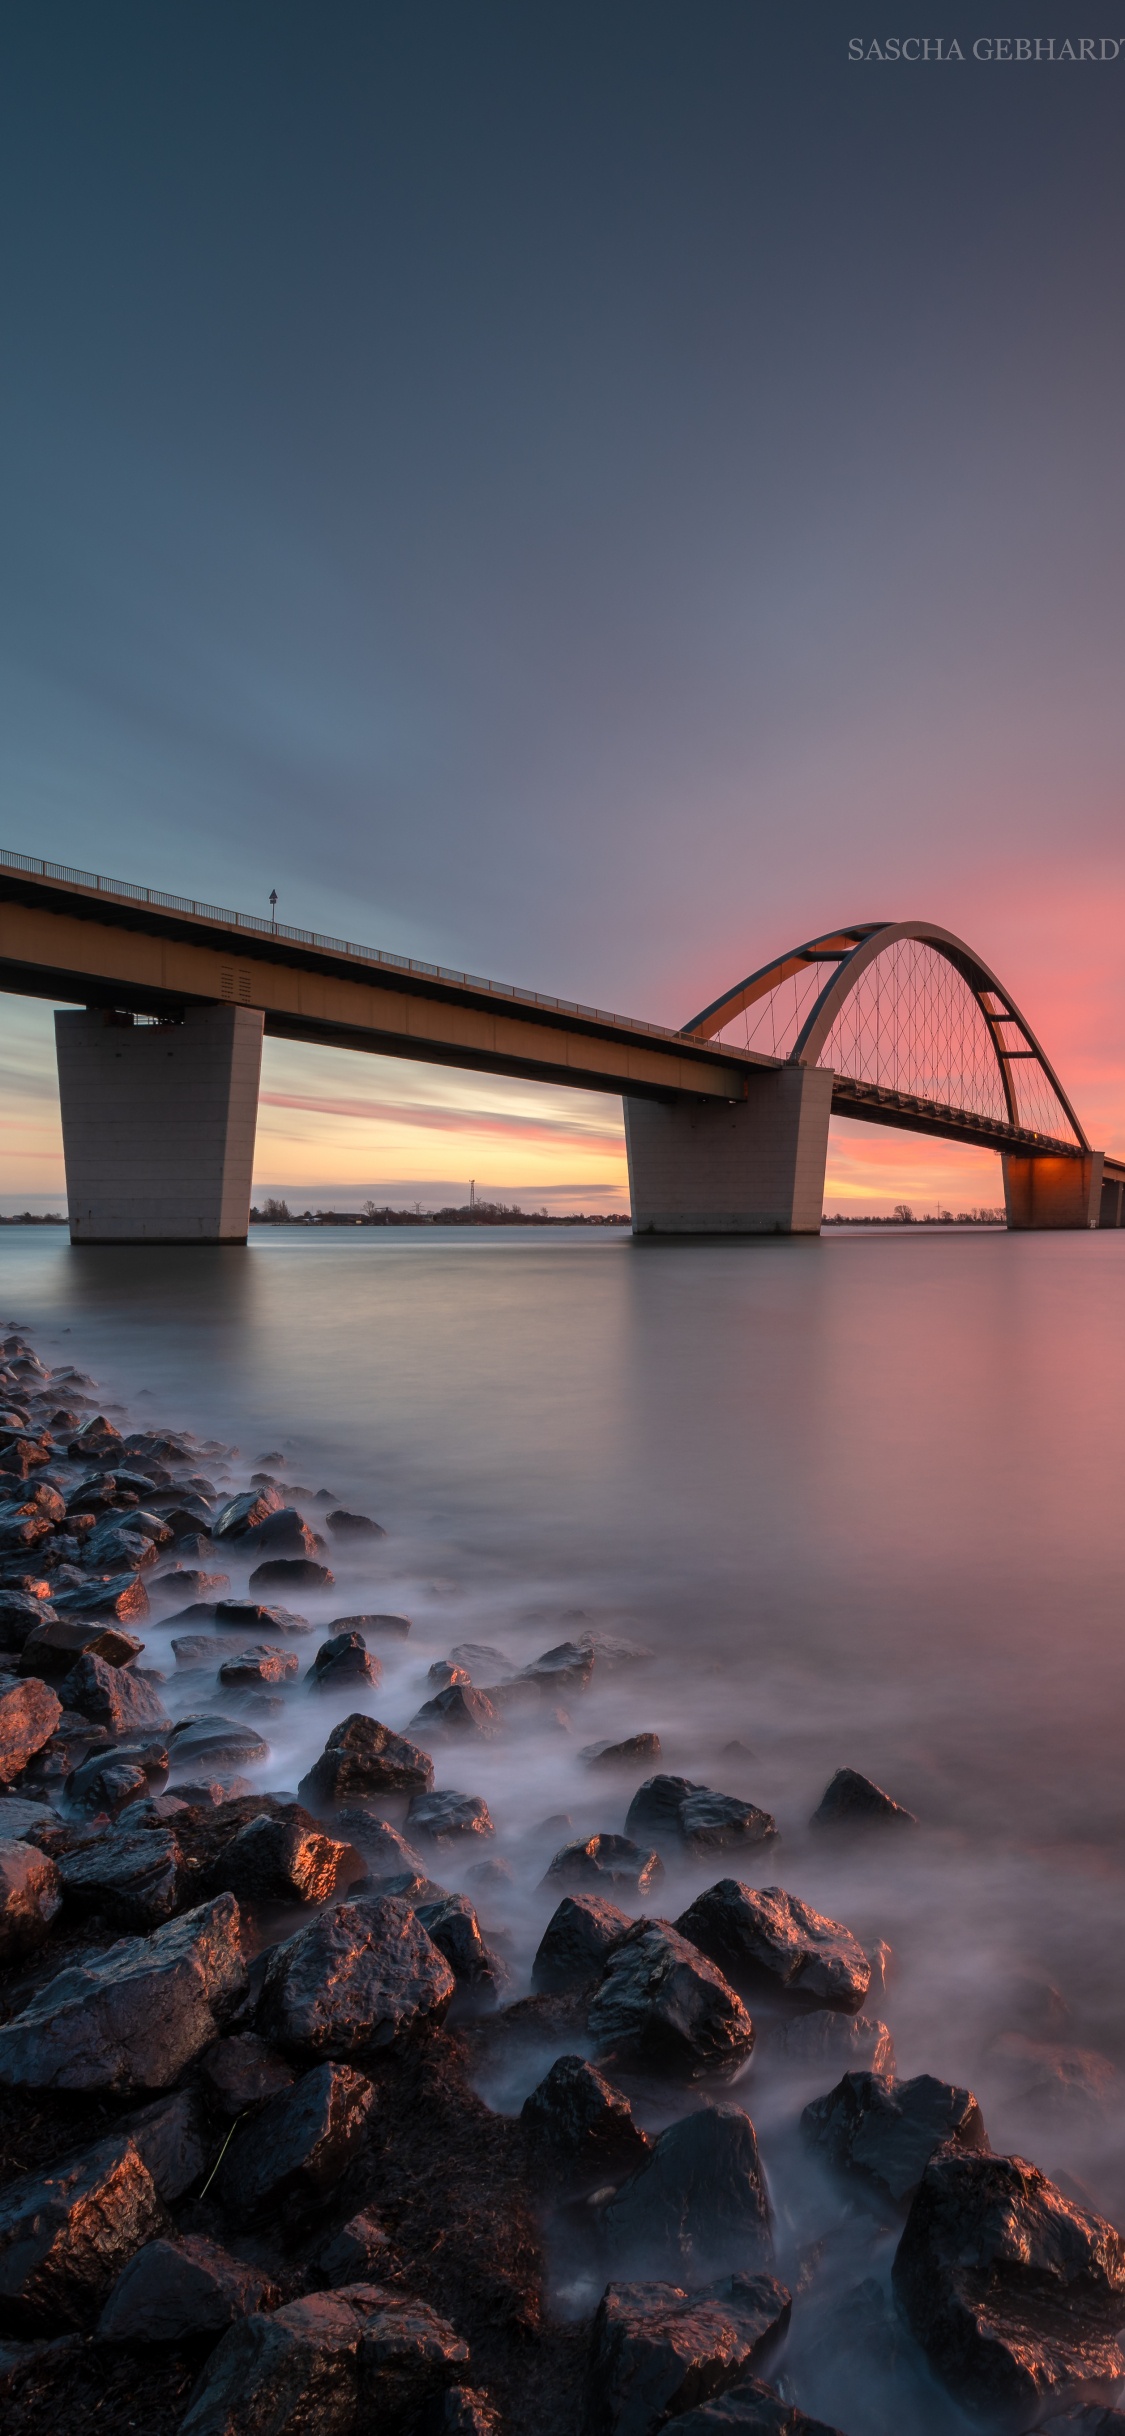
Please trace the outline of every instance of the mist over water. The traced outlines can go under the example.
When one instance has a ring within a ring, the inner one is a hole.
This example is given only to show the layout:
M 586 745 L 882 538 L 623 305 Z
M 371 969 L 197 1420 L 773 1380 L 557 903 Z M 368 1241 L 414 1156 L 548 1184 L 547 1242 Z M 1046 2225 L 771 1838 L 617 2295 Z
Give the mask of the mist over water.
M 227 1474 L 239 1486 L 269 1453 L 276 1475 L 377 1517 L 388 1536 L 360 1553 L 333 1547 L 336 1589 L 299 1603 L 313 1625 L 373 1609 L 412 1617 L 409 1642 L 370 1641 L 384 1678 L 370 1698 L 291 1692 L 276 1717 L 251 1714 L 273 1746 L 254 1783 L 293 1789 L 339 1717 L 362 1705 L 401 1731 L 430 1692 L 425 1670 L 460 1641 L 488 1642 L 517 1666 L 585 1631 L 644 1643 L 651 1660 L 595 1675 L 561 1721 L 517 1714 L 496 1743 L 435 1747 L 436 1784 L 486 1796 L 515 1882 L 478 1898 L 483 1925 L 502 1933 L 517 1996 L 558 1893 L 538 1884 L 564 1833 L 533 1833 L 550 1813 L 569 1812 L 575 1834 L 619 1827 L 643 1768 L 621 1780 L 590 1775 L 578 1754 L 591 1741 L 655 1729 L 667 1769 L 754 1800 L 777 1817 L 781 1839 L 761 1853 L 672 1866 L 656 1896 L 624 1907 L 675 1916 L 700 1888 L 727 1874 L 780 1885 L 894 1952 L 887 1989 L 864 2006 L 891 2026 L 900 2075 L 928 2071 L 976 2090 L 994 2149 L 1015 2149 L 1125 2225 L 1125 1499 L 1125 1236 L 902 1232 L 747 1245 L 637 1245 L 612 1234 L 271 1229 L 243 1251 L 72 1249 L 52 1230 L 2 1230 L 0 1316 L 27 1331 L 45 1360 L 87 1369 L 135 1427 L 187 1428 L 238 1447 Z M 784 2078 L 760 2050 L 728 2093 L 753 2114 L 764 2147 L 786 2280 L 804 2282 L 787 2366 L 798 2398 L 858 2436 L 968 2425 L 908 2363 L 826 2370 L 817 2346 L 833 2299 L 868 2274 L 885 2280 L 896 2238 L 819 2176 L 794 2133 L 800 2105 L 829 2081 Z M 921 1827 L 840 1843 L 806 1824 L 836 1766 L 862 1769 L 918 1815 Z M 238 1713 L 229 1696 L 176 1680 L 167 1627 L 141 1627 L 170 1705 Z M 486 2088 L 492 2104 L 515 2108 L 552 2055 L 514 2057 Z M 481 1850 L 432 1859 L 432 1875 L 457 1888 Z M 252 1561 L 222 1558 L 238 1592 Z M 302 1675 L 321 1635 L 297 1642 Z M 327 1509 L 297 1498 L 315 1526 Z

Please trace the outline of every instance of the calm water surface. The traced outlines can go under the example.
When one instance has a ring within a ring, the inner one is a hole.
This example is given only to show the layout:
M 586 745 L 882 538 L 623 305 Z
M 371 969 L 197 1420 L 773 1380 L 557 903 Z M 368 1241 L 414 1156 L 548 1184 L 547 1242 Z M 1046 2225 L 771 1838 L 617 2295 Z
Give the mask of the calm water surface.
M 315 1623 L 355 1609 L 399 1609 L 415 1618 L 411 1643 L 387 1659 L 375 1710 L 401 1728 L 426 1695 L 425 1667 L 461 1639 L 487 1640 L 521 1663 L 575 1630 L 623 1633 L 653 1651 L 651 1664 L 598 1678 L 562 1723 L 439 1763 L 438 1781 L 486 1794 L 517 1884 L 483 1908 L 509 1939 L 518 1990 L 552 1900 L 536 1891 L 550 1849 L 532 1834 L 546 1813 L 569 1811 L 576 1832 L 620 1827 L 632 1787 L 593 1784 L 577 1756 L 586 1741 L 649 1727 L 661 1733 L 666 1767 L 761 1802 L 782 1830 L 759 1872 L 895 1952 L 887 1993 L 867 2006 L 891 2024 L 902 2074 L 928 2070 L 977 2090 L 995 2149 L 1018 2148 L 1125 2225 L 1125 1236 L 887 1233 L 743 1246 L 634 1245 L 615 1233 L 261 1230 L 248 1251 L 71 1250 L 53 1229 L 0 1233 L 0 1316 L 29 1330 L 46 1359 L 76 1361 L 142 1426 L 157 1420 L 237 1444 L 236 1478 L 276 1450 L 285 1475 L 376 1514 L 388 1531 L 375 1556 L 337 1564 L 337 1589 L 306 1609 Z M 824 2331 L 833 2301 L 864 2275 L 885 2281 L 894 2238 L 827 2188 L 803 2161 L 793 2126 L 808 2089 L 773 2079 L 759 2055 L 738 2088 L 764 2140 L 787 2273 L 807 2265 L 790 2366 L 796 2394 L 858 2436 L 961 2429 L 959 2414 L 878 2344 L 857 2365 Z M 842 1851 L 806 1828 L 828 1776 L 842 1762 L 869 1772 L 920 1816 L 921 1829 Z M 276 1726 L 263 1783 L 293 1786 L 337 1714 L 297 1694 Z M 672 1915 L 720 1868 L 672 1872 L 658 1908 Z M 535 2077 L 534 2058 L 522 2080 L 489 2090 L 494 2103 L 516 2106 Z

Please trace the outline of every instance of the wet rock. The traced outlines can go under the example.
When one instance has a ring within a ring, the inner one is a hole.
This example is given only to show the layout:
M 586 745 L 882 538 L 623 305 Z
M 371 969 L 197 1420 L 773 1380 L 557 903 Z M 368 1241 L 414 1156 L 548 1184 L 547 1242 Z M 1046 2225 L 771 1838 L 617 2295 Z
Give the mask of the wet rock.
M 271 1558 L 259 1564 L 250 1575 L 249 1586 L 251 1591 L 296 1593 L 323 1590 L 333 1586 L 335 1578 L 329 1567 L 309 1557 L 294 1558 Z
M 434 1662 L 427 1671 L 427 1679 L 437 1690 L 449 1688 L 454 1685 L 470 1685 L 472 1681 L 470 1671 L 449 1660 L 442 1659 Z
M 913 1826 L 918 1824 L 915 1815 L 896 1802 L 869 1778 L 849 1768 L 841 1768 L 834 1774 L 810 1822 L 815 1827 L 829 1827 L 884 1823 Z
M 170 2205 L 183 2197 L 208 2171 L 218 2144 L 209 2125 L 199 2091 L 191 2086 L 160 2099 L 131 2115 L 122 2126 L 135 2145 L 162 2201 Z
M 381 1680 L 382 1670 L 380 1662 L 369 1654 L 362 1633 L 356 1631 L 336 1632 L 320 1647 L 312 1664 L 306 1671 L 305 1680 L 317 1688 L 334 1690 L 351 1682 L 363 1682 L 376 1688 Z
M 638 1894 L 647 1892 L 664 1878 L 663 1864 L 655 1850 L 642 1850 L 627 1837 L 610 1834 L 596 1834 L 585 1839 L 576 1839 L 563 1846 L 550 1863 L 542 1884 L 548 1891 L 556 1885 L 596 1886 Z
M 269 1743 L 252 1725 L 218 1716 L 206 1715 L 176 1727 L 169 1739 L 169 1755 L 172 1774 L 177 1777 L 199 1769 L 207 1770 L 225 1765 L 239 1768 L 264 1761 L 269 1755 Z
M 173 1569 L 162 1569 L 149 1585 L 151 1598 L 173 1598 L 201 1603 L 218 1602 L 230 1588 L 230 1578 L 227 1574 L 183 1566 L 177 1563 Z
M 654 1732 L 639 1732 L 623 1740 L 596 1742 L 586 1746 L 579 1753 L 580 1760 L 589 1767 L 609 1769 L 659 1759 L 661 1755 L 660 1736 Z
M 223 1659 L 229 1648 L 229 1643 L 217 1635 L 191 1634 L 174 1638 L 171 1645 L 178 1665 L 189 1668 L 202 1666 Z
M 659 1843 L 685 1846 L 692 1851 L 756 1846 L 776 1837 L 776 1824 L 772 1817 L 741 1797 L 716 1793 L 707 1787 L 678 1776 L 661 1774 L 647 1780 L 636 1792 L 626 1817 L 626 1832 Z
M 1020 2158 L 965 2154 L 954 2150 L 934 2155 L 915 2194 L 891 2272 L 897 2302 L 936 2376 L 969 2412 L 1021 2429 L 1070 2404 L 1112 2404 L 1125 2371 L 1125 2352 L 1117 2336 L 1125 2321 L 1125 2242 L 1109 2223 L 1069 2201 L 1040 2171 Z
M 360 2212 L 348 2219 L 346 2223 L 323 2242 L 316 2253 L 316 2265 L 331 2285 L 374 2281 L 385 2270 L 390 2244 L 386 2229 L 375 2216 L 367 2212 Z
M 450 1663 L 466 1671 L 472 1680 L 484 1674 L 488 1679 L 501 1679 L 514 1673 L 511 1661 L 500 1651 L 491 1646 L 464 1641 L 450 1651 Z
M 318 1551 L 317 1536 L 294 1506 L 282 1506 L 239 1537 L 261 1557 L 288 1559 L 315 1558 Z
M 720 2397 L 662 2424 L 668 2436 L 840 2436 L 842 2432 L 783 2400 L 772 2388 L 757 2380 L 742 2382 Z
M 698 1897 L 676 1923 L 679 1932 L 710 1957 L 745 1996 L 776 2001 L 794 2009 L 827 2008 L 849 2013 L 860 2011 L 872 1975 L 868 1959 L 849 1930 L 819 1914 L 778 1887 L 755 1890 L 733 1879 L 722 1879 Z
M 584 2436 L 648 2436 L 768 2366 L 784 2339 L 790 2317 L 790 2295 L 770 2277 L 734 2274 L 693 2295 L 673 2282 L 609 2283 L 593 2322 L 587 2378 Z
M 365 1635 L 370 1631 L 387 1638 L 405 1639 L 412 1630 L 412 1620 L 400 1615 L 378 1613 L 369 1613 L 338 1618 L 329 1628 L 333 1632 L 356 1630 Z
M 220 1625 L 258 1634 L 265 1637 L 275 1634 L 302 1636 L 311 1632 L 313 1628 L 303 1615 L 278 1605 L 239 1599 L 222 1599 L 204 1611 Z
M 121 1434 L 105 1416 L 92 1415 L 68 1446 L 68 1454 L 74 1462 L 95 1461 L 103 1470 L 125 1446 Z
M 351 2436 L 365 2391 L 378 2415 L 379 2436 L 406 2436 L 425 2404 L 455 2378 L 469 2358 L 465 2344 L 423 2303 L 404 2301 L 393 2303 L 376 2286 L 352 2285 L 287 2304 L 270 2316 L 256 2314 L 229 2328 L 206 2365 L 180 2429 L 180 2436 L 325 2436 Z
M 50 1857 L 25 1840 L 3 1838 L 0 1826 L 0 1964 L 12 1963 L 44 1942 L 62 1903 L 57 1866 Z
M 296 1653 L 266 1644 L 258 1644 L 224 1660 L 219 1668 L 219 1683 L 230 1688 L 250 1688 L 281 1685 L 296 1678 L 299 1663 Z
M 57 1830 L 61 1823 L 47 1802 L 17 1795 L 0 1796 L 0 1840 L 15 1840 L 34 1837 L 39 1833 Z
M 489 1740 L 500 1730 L 501 1720 L 493 1703 L 484 1693 L 474 1689 L 470 1683 L 455 1683 L 423 1704 L 410 1723 L 410 1731 L 443 1736 L 472 1737 Z
M 384 1529 L 366 1515 L 352 1513 L 340 1507 L 326 1515 L 327 1528 L 335 1537 L 352 1540 L 385 1536 Z
M 178 1781 L 175 1796 L 190 1807 L 218 1808 L 229 1801 L 249 1797 L 255 1789 L 249 1780 L 236 1774 L 225 1773 Z
M 595 1654 L 591 1643 L 583 1642 L 564 1642 L 549 1650 L 521 1670 L 521 1679 L 538 1686 L 553 1697 L 566 1693 L 578 1693 L 586 1688 L 594 1668 Z
M 351 2059 L 402 2040 L 425 2023 L 442 2021 L 455 1989 L 454 1974 L 409 1905 L 390 1897 L 373 1897 L 333 1905 L 269 1954 L 258 2012 L 258 2028 L 285 2050 L 311 2058 Z
M 87 1651 L 78 1659 L 62 1683 L 60 1695 L 66 1707 L 107 1728 L 116 1737 L 143 1731 L 166 1731 L 172 1723 L 154 1686 L 130 1667 L 112 1665 Z
M 537 1995 L 579 1991 L 599 1979 L 611 1952 L 635 1926 L 628 1915 L 600 1897 L 582 1895 L 563 1898 L 546 1926 L 532 1965 L 532 1988 Z
M 150 1604 L 145 1583 L 136 1572 L 122 1572 L 101 1580 L 97 1579 L 54 1593 L 53 1600 L 57 1613 L 125 1622 L 145 1619 L 150 1613 Z
M 100 1574 L 122 1574 L 129 1571 L 145 1568 L 156 1561 L 156 1543 L 146 1534 L 109 1519 L 88 1536 L 84 1553 L 85 1561 Z
M 464 1894 L 444 1894 L 438 1899 L 420 1899 L 415 1903 L 416 1914 L 454 1974 L 460 1986 L 473 1992 L 480 1999 L 495 2002 L 507 1982 L 508 1972 L 503 1962 L 492 1952 L 483 1938 L 472 1902 Z
M 440 1845 L 457 1844 L 464 1838 L 489 1838 L 495 1831 L 487 1806 L 482 1797 L 465 1795 L 451 1790 L 421 1792 L 412 1798 L 408 1806 L 405 1824 L 410 1831 Z
M 417 2425 L 419 2413 L 436 2401 L 469 2363 L 468 2345 L 458 2338 L 452 2326 L 426 2305 L 416 2300 L 397 2301 L 386 2295 L 391 2305 L 375 2309 L 364 2322 L 359 2345 L 360 2392 L 378 2411 L 380 2428 L 402 2432 Z
M 586 2060 L 573 2054 L 559 2057 L 523 2104 L 521 2119 L 533 2168 L 560 2192 L 576 2197 L 630 2173 L 649 2153 L 649 2140 L 634 2120 L 628 2101 Z
M 795 2071 L 833 2073 L 869 2071 L 878 2074 L 893 2074 L 895 2059 L 893 2039 L 885 2022 L 862 2015 L 848 2016 L 824 2009 L 771 2022 L 761 2035 L 762 2050 L 773 2060 Z
M 45 1599 L 11 1585 L 0 1586 L 0 1638 L 18 1643 L 45 1618 L 54 1615 L 53 1606 Z
M 419 2426 L 421 2436 L 500 2436 L 501 2425 L 500 2414 L 481 2390 L 459 2385 L 450 2388 L 437 2400 L 431 2403 Z
M 9 1787 L 50 1738 L 62 1713 L 62 1704 L 47 1685 L 34 1677 L 22 1680 L 0 1675 L 0 1786 Z
M 601 2213 L 602 2238 L 610 2255 L 641 2273 L 699 2283 L 739 2268 L 754 2271 L 770 2268 L 773 2258 L 771 2223 L 753 2124 L 742 2109 L 732 2106 L 704 2107 L 667 2128 Z
M 330 2193 L 361 2144 L 376 2095 L 371 2082 L 362 2073 L 338 2062 L 326 2062 L 305 2073 L 290 2087 L 271 2097 L 249 2121 L 237 2128 L 219 2171 L 218 2192 L 223 2207 L 233 2220 L 244 2225 L 279 2211 L 285 2215 L 319 2205 Z
M 0 1476 L 6 1475 L 13 1481 L 25 1482 L 34 1470 L 43 1466 L 50 1460 L 50 1447 L 23 1437 L 15 1437 L 0 1453 Z
M 293 2086 L 295 2075 L 278 2053 L 254 2032 L 243 2032 L 220 2039 L 202 2057 L 198 2075 L 210 2099 L 224 2115 L 233 2118 L 256 2109 Z
M 263 2273 L 237 2259 L 213 2240 L 191 2234 L 148 2242 L 125 2266 L 104 2306 L 96 2329 L 99 2341 L 144 2344 L 185 2342 L 198 2336 L 220 2332 L 238 2320 L 269 2305 L 277 2296 Z
M 134 2143 L 118 2134 L 51 2166 L 45 2173 L 22 2176 L 0 2192 L 0 2331 L 17 2337 L 85 2326 L 104 2299 L 123 2265 L 145 2241 L 165 2228 L 164 2209 Z
M 299 1797 L 315 1808 L 322 1804 L 341 1805 L 373 1795 L 381 1797 L 394 1792 L 421 1792 L 433 1785 L 433 1762 L 425 1752 L 374 1718 L 355 1712 L 331 1730 L 324 1752 L 298 1786 Z
M 587 2022 L 595 2053 L 654 2070 L 686 2075 L 733 2070 L 753 2046 L 754 2026 L 744 2004 L 717 1967 L 667 1923 L 639 1922 L 610 1953 Z
M 361 1854 L 373 1884 L 401 1875 L 425 1874 L 425 1865 L 418 1853 L 396 1829 L 364 1809 L 353 1807 L 336 1812 L 334 1823 L 342 1837 L 346 1838 Z
M 924 2074 L 903 2082 L 872 2071 L 848 2071 L 833 2090 L 805 2107 L 800 2121 L 803 2135 L 833 2169 L 856 2177 L 882 2201 L 904 2208 L 917 2188 L 931 2156 L 940 2145 L 952 2144 L 966 2150 L 988 2152 L 988 2143 L 979 2104 L 971 2092 Z
M 247 1978 L 240 1941 L 238 1907 L 230 1896 L 222 1896 L 164 1925 L 146 1938 L 129 1938 L 58 1973 L 17 2016 L 0 2026 L 0 2086 L 116 2092 L 124 2095 L 165 2088 L 214 2040 L 223 2019 L 245 1993 Z
M 296 1804 L 279 1815 L 266 1813 L 246 1822 L 226 1846 L 208 1879 L 215 1889 L 226 1888 L 242 1903 L 322 1903 L 363 1875 L 363 1863 L 353 1847 L 318 1830 Z
M 168 1753 L 162 1744 L 152 1744 L 136 1749 L 92 1753 L 66 1776 L 63 1795 L 68 1812 L 93 1816 L 103 1814 L 114 1820 L 130 1805 L 161 1789 L 168 1777 Z
M 362 1881 L 353 1891 L 354 1896 L 376 1894 L 391 1896 L 408 1903 L 416 1910 L 420 1905 L 428 1903 L 443 1903 L 448 1899 L 450 1890 L 439 1883 L 416 1871 L 407 1870 L 386 1878 Z
M 116 1668 L 126 1667 L 144 1652 L 144 1642 L 119 1627 L 97 1621 L 51 1615 L 35 1626 L 24 1643 L 20 1671 L 49 1678 L 67 1676 L 77 1660 L 86 1653 Z
M 181 1898 L 185 1874 L 181 1847 L 171 1826 L 133 1825 L 127 1822 L 102 1834 L 95 1843 L 63 1856 L 58 1864 L 61 1888 L 68 1901 L 83 1909 L 101 1911 L 114 1925 L 139 1933 L 150 1931 L 174 1915 Z
M 282 1510 L 284 1501 L 276 1488 L 265 1486 L 238 1495 L 225 1503 L 212 1523 L 212 1535 L 216 1541 L 232 1541 L 242 1539 L 267 1520 L 269 1516 Z

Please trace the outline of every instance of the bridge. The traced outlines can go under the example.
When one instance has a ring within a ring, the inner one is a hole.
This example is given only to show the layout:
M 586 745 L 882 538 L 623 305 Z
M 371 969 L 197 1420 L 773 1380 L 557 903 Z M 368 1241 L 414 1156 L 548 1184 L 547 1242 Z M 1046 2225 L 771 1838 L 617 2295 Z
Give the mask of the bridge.
M 0 990 L 69 1003 L 54 1018 L 72 1241 L 244 1242 L 247 1236 L 262 1039 L 267 1035 L 608 1092 L 623 1099 L 635 1234 L 816 1233 L 820 1229 L 829 1118 L 833 1113 L 990 1148 L 1001 1155 L 1011 1228 L 1119 1226 L 1125 1218 L 1125 1165 L 1092 1148 L 1054 1070 L 1010 994 L 966 944 L 931 924 L 867 923 L 819 936 L 750 975 L 678 1030 L 0 849 Z

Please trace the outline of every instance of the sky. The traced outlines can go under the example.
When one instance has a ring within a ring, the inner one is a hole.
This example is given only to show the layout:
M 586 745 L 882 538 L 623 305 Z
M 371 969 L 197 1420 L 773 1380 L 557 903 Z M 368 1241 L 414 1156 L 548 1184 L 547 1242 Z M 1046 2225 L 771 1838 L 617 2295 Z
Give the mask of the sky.
M 674 0 L 166 1 L 9 0 L 0 37 L 3 376 L 0 391 L 0 844 L 249 910 L 360 940 L 677 1026 L 771 954 L 844 921 L 929 918 L 968 939 L 1024 1006 L 1097 1145 L 1125 1151 L 1122 476 L 1125 0 L 930 5 L 925 26 L 964 59 L 850 59 L 848 45 L 918 32 L 906 0 Z M 273 1042 L 266 1045 L 255 1188 L 315 1203 L 467 1199 L 468 1186 L 548 1208 L 624 1206 L 626 1173 L 618 1102 Z M 48 1206 L 63 1187 L 48 1008 L 9 998 L 0 1011 L 0 1207 Z M 996 1203 L 1001 1180 L 989 1155 L 839 1123 L 829 1156 L 828 1207 Z M 974 59 L 973 41 L 1086 34 L 1116 59 Z

